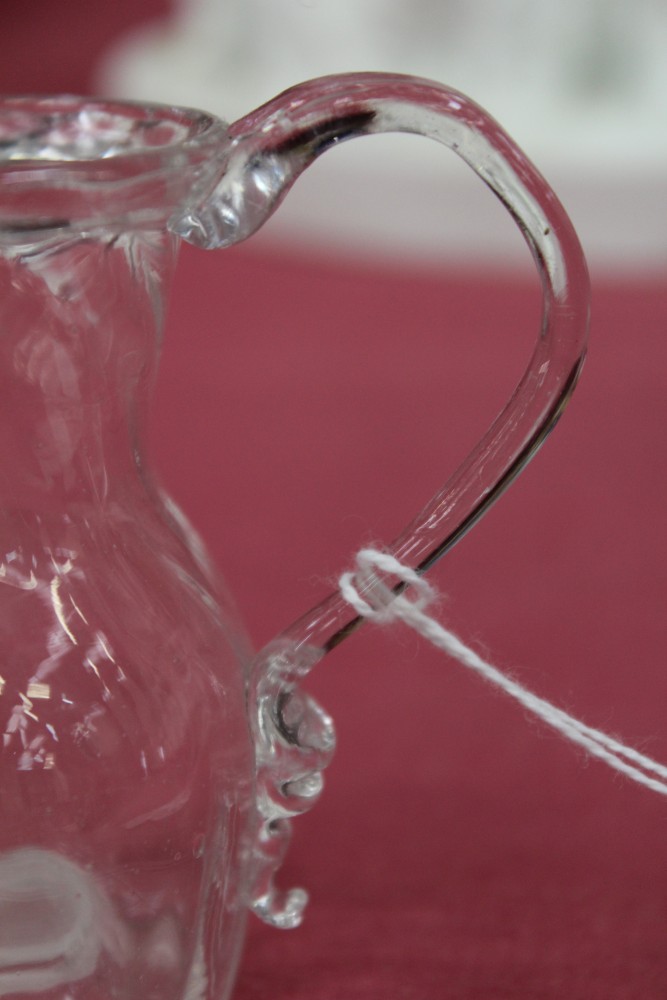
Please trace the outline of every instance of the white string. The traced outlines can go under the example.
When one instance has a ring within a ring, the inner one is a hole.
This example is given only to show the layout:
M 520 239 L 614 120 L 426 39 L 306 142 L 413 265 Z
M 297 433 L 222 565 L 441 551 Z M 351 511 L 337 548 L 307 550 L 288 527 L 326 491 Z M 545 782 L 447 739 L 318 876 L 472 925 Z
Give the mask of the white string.
M 601 731 L 583 723 L 548 701 L 536 695 L 483 659 L 454 634 L 424 612 L 436 595 L 430 584 L 415 572 L 387 553 L 370 548 L 361 550 L 356 557 L 357 569 L 343 574 L 338 582 L 341 596 L 361 616 L 380 623 L 388 623 L 399 620 L 411 627 L 434 645 L 503 691 L 570 741 L 581 746 L 589 753 L 636 782 L 660 794 L 667 795 L 667 768 L 659 763 Z M 411 588 L 415 596 L 409 599 L 405 593 L 397 595 L 378 577 L 376 570 L 396 577 Z

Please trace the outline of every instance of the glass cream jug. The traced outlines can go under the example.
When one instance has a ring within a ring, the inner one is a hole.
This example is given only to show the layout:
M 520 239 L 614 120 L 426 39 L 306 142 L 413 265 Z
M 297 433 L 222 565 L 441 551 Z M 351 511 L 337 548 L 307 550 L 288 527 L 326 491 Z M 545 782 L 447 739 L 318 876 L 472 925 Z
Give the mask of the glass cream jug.
M 537 346 L 517 390 L 477 448 L 389 551 L 421 573 L 454 544 L 511 482 L 551 430 L 576 382 L 586 343 L 588 287 L 585 264 L 573 228 L 550 188 L 498 125 L 469 99 L 438 84 L 406 77 L 361 74 L 318 80 L 298 86 L 231 126 L 196 110 L 63 98 L 6 98 L 0 110 L 0 489 L 0 726 L 0 994 L 57 1000 L 222 1000 L 232 990 L 248 908 L 280 928 L 298 924 L 306 897 L 302 891 L 279 892 L 272 881 L 288 841 L 290 818 L 314 804 L 335 742 L 330 718 L 298 685 L 314 664 L 359 624 L 347 603 L 335 593 L 255 657 L 188 523 L 160 489 L 144 462 L 141 437 L 148 396 L 156 368 L 165 292 L 181 238 L 204 248 L 225 247 L 249 236 L 264 222 L 305 167 L 339 140 L 378 132 L 405 131 L 430 136 L 458 153 L 506 205 L 526 237 L 542 278 L 545 305 Z

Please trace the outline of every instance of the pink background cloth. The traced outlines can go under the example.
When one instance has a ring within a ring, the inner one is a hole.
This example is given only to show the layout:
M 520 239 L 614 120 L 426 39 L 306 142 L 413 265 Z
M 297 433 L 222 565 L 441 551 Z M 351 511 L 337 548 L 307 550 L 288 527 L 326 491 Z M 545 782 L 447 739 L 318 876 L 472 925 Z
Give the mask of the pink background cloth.
M 236 1000 L 628 1000 L 663 1000 L 667 993 L 667 801 L 595 764 L 411 634 L 368 626 L 324 661 L 309 686 L 336 718 L 340 744 L 321 804 L 298 822 L 282 882 L 306 885 L 313 895 L 303 928 L 286 934 L 251 923 Z M 323 596 L 362 543 L 390 541 L 439 486 L 491 420 L 520 375 L 538 325 L 537 283 L 475 271 L 373 265 L 257 243 L 221 253 L 184 249 L 173 292 L 151 437 L 153 457 L 167 486 L 198 527 L 233 591 L 256 645 L 262 645 Z M 667 284 L 649 275 L 611 281 L 594 275 L 592 346 L 580 387 L 552 439 L 504 498 L 434 571 L 431 579 L 446 594 L 438 613 L 447 624 L 534 691 L 667 763 L 665 648 L 666 545 L 664 432 L 667 390 Z M 89 92 L 94 61 L 110 40 L 140 17 L 164 11 L 163 2 L 98 4 L 33 2 L 3 4 L 0 88 L 5 92 Z

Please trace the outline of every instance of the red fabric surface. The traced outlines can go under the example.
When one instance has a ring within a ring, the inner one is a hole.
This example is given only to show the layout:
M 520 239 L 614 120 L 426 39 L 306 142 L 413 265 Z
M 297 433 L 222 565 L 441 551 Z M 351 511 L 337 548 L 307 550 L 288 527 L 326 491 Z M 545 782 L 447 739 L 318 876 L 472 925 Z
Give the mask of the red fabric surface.
M 585 758 L 410 634 L 367 626 L 322 664 L 309 686 L 336 718 L 340 745 L 320 805 L 298 823 L 282 881 L 309 887 L 313 899 L 302 929 L 284 934 L 252 922 L 236 1000 L 563 1000 L 662 1000 L 667 994 L 667 802 Z M 234 592 L 255 641 L 260 646 L 322 596 L 362 542 L 391 539 L 444 479 L 499 408 L 521 373 L 537 324 L 538 295 L 533 283 L 481 274 L 421 273 L 301 257 L 259 244 L 214 255 L 185 250 L 177 275 L 152 428 L 152 451 L 165 482 L 202 532 Z M 448 624 L 537 692 L 666 762 L 664 442 L 667 292 L 663 281 L 595 281 L 592 348 L 581 386 L 553 438 L 503 500 L 435 570 L 432 578 L 447 596 L 439 612 Z M 3 5 L 1 90 L 88 90 L 94 56 L 115 32 L 165 5 L 96 5 L 94 19 L 79 0 L 65 7 L 37 1 Z
M 434 1000 L 438 998 L 663 998 L 667 989 L 665 829 L 667 803 L 582 756 L 415 637 L 368 625 L 313 674 L 311 687 L 338 721 L 339 747 L 322 802 L 299 822 L 282 881 L 306 885 L 314 896 L 302 929 L 282 934 L 252 924 L 237 995 L 244 1000 L 284 997 Z M 536 290 L 523 282 L 465 275 L 419 276 L 240 249 L 223 254 L 184 253 L 176 284 L 155 417 L 155 451 L 169 485 L 203 531 L 236 596 L 257 644 L 263 643 L 322 595 L 362 542 L 393 537 L 485 425 L 518 375 L 535 327 Z M 538 693 L 667 761 L 664 715 L 664 447 L 666 290 L 657 284 L 615 282 L 596 287 L 592 350 L 580 387 L 558 430 L 511 491 L 432 574 L 447 596 L 438 614 Z

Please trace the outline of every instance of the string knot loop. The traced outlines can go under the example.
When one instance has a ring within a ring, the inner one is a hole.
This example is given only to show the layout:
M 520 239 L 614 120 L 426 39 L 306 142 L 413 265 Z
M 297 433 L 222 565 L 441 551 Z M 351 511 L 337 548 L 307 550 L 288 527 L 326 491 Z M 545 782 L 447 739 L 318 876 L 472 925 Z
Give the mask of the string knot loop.
M 356 569 L 342 574 L 339 580 L 340 594 L 361 616 L 384 624 L 397 619 L 410 623 L 416 613 L 421 613 L 432 603 L 436 595 L 432 586 L 414 570 L 404 565 L 389 553 L 366 547 L 356 554 Z M 400 582 L 392 586 L 383 577 L 392 576 Z

